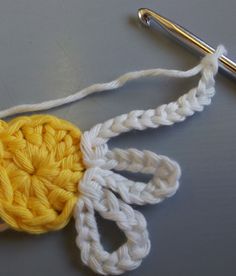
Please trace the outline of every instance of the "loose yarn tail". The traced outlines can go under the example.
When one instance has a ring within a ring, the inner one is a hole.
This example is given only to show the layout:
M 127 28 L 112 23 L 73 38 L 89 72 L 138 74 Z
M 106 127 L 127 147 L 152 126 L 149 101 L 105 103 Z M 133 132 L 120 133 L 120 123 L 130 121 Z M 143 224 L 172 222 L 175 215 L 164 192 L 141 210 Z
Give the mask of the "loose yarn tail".
M 125 74 L 110 82 L 104 83 L 100 83 L 94 84 L 75 93 L 66 97 L 34 104 L 23 104 L 14 106 L 1 111 L 0 112 L 0 119 L 5 117 L 23 113 L 30 112 L 48 110 L 57 107 L 80 100 L 91 94 L 97 93 L 109 90 L 114 90 L 123 86 L 128 82 L 138 79 L 148 77 L 153 77 L 162 76 L 180 78 L 186 78 L 194 76 L 201 72 L 205 65 L 202 63 L 187 71 L 173 70 L 163 69 L 159 68 L 129 72 Z M 215 54 L 213 55 L 217 55 L 217 51 L 222 51 L 219 49 L 223 49 L 223 46 L 219 46 Z

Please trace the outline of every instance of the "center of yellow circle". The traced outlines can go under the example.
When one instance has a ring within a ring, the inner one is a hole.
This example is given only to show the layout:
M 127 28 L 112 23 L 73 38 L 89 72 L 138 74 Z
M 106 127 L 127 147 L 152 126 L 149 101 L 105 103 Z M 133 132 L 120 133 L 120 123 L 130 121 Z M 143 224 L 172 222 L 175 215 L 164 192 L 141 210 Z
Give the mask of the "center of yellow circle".
M 82 155 L 80 149 L 80 143 L 81 133 L 79 129 L 70 123 L 66 121 L 50 115 L 36 115 L 32 116 L 19 117 L 7 123 L 7 122 L 0 120 L 0 218 L 6 222 L 10 227 L 20 231 L 24 231 L 37 234 L 53 230 L 57 230 L 63 228 L 68 222 L 73 212 L 74 206 L 78 198 L 78 184 L 83 175 L 85 169 L 82 160 Z

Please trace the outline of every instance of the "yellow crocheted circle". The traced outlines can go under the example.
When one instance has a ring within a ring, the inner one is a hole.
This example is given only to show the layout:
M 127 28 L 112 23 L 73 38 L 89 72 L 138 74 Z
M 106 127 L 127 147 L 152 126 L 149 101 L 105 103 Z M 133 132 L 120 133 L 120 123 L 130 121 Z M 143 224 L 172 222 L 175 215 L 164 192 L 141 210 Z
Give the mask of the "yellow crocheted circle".
M 80 139 L 81 135 L 80 130 L 67 121 L 48 115 L 36 115 L 32 116 L 19 117 L 7 123 L 4 121 L 0 120 L 0 218 L 5 221 L 8 225 L 16 230 L 37 234 L 60 229 L 67 224 L 72 214 L 74 206 L 78 197 L 78 183 L 83 174 L 84 170 L 80 148 Z

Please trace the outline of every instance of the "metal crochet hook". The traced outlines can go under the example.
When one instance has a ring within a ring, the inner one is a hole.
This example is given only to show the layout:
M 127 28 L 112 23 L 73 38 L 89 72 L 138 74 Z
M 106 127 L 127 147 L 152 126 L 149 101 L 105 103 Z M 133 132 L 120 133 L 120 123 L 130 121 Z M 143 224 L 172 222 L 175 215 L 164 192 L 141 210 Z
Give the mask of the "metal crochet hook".
M 143 8 L 138 10 L 138 16 L 141 22 L 146 26 L 150 26 L 152 20 L 157 23 L 166 31 L 179 41 L 203 54 L 214 53 L 215 49 L 179 25 L 175 23 L 155 12 L 149 9 Z M 227 57 L 223 55 L 219 59 L 220 63 L 220 67 L 225 71 L 236 78 L 236 63 Z

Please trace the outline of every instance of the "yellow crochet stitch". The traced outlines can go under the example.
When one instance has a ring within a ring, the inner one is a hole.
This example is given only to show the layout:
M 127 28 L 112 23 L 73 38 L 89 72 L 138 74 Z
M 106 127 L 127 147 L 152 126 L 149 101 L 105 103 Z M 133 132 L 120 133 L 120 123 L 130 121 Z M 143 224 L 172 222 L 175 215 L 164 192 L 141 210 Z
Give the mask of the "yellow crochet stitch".
M 8 225 L 16 230 L 37 234 L 60 229 L 66 225 L 72 215 L 73 209 L 78 197 L 78 183 L 83 174 L 84 170 L 80 148 L 80 130 L 68 122 L 49 115 L 35 115 L 31 116 L 19 117 L 7 123 L 4 121 L 0 120 L 0 216 Z

